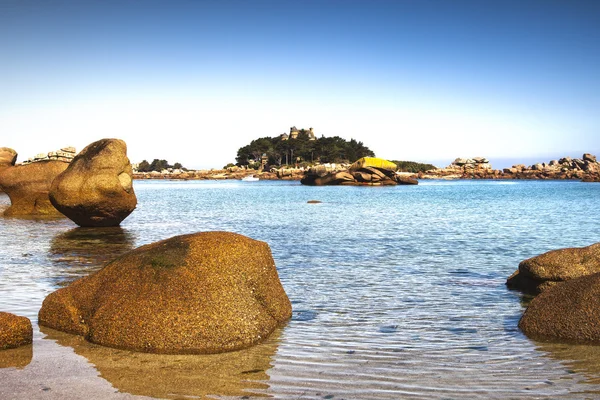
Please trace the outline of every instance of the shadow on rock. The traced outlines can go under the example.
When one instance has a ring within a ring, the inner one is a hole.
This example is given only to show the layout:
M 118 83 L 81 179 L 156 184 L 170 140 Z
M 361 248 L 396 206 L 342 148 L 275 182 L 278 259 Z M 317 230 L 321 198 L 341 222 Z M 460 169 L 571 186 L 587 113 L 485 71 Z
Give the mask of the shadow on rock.
M 76 353 L 84 357 L 95 365 L 101 376 L 122 392 L 159 398 L 203 398 L 207 396 L 252 396 L 269 397 L 265 392 L 268 387 L 269 376 L 267 372 L 273 365 L 273 359 L 278 347 L 281 329 L 277 329 L 265 342 L 243 350 L 219 354 L 199 355 L 167 355 L 133 352 L 100 346 L 87 342 L 82 336 L 68 334 L 41 326 L 40 331 L 46 335 L 45 339 L 55 340 L 59 345 L 72 347 Z
M 30 344 L 19 348 L 4 350 L 0 351 L 0 368 L 13 368 L 22 369 L 29 365 L 32 360 L 33 354 L 33 346 Z
M 54 237 L 49 251 L 51 260 L 64 271 L 58 275 L 65 279 L 61 282 L 61 287 L 78 278 L 100 269 L 108 262 L 134 248 L 135 236 L 130 232 L 120 227 L 107 227 L 103 228 L 75 228 Z

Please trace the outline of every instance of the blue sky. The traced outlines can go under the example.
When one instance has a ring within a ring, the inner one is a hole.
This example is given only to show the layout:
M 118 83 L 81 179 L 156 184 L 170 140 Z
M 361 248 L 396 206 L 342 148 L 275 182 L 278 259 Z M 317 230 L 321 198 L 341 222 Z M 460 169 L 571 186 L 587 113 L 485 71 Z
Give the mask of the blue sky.
M 546 161 L 564 155 L 577 156 L 584 152 L 600 153 L 600 1 L 567 0 L 495 1 L 428 0 L 360 1 L 36 1 L 0 0 L 0 145 L 17 149 L 20 160 L 67 145 L 83 146 L 102 137 L 119 137 L 128 143 L 130 160 L 161 158 L 195 168 L 218 168 L 235 159 L 237 149 L 257 137 L 279 135 L 293 126 L 315 129 L 317 134 L 359 139 L 383 158 L 434 162 L 441 166 L 458 157 L 486 156 L 499 168 L 510 159 Z

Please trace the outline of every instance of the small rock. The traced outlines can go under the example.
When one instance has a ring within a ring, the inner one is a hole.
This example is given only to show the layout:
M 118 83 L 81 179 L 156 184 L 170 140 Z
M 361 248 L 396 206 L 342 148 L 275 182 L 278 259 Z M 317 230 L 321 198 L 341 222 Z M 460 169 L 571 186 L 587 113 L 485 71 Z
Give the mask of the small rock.
M 14 315 L 14 314 L 4 312 L 0 312 L 0 350 L 10 349 L 15 348 L 32 343 L 33 333 L 31 322 L 28 318 Z

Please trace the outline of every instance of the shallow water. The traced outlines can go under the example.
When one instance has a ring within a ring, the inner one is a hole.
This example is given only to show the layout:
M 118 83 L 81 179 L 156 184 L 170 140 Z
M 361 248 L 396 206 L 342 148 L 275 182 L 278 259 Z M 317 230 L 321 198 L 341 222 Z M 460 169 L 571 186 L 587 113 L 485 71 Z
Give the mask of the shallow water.
M 30 317 L 34 324 L 34 346 L 0 353 L 0 383 L 0 398 L 117 398 L 138 395 L 166 398 L 249 398 L 266 396 L 283 399 L 512 398 L 595 398 L 600 396 L 600 353 L 597 347 L 541 344 L 527 339 L 516 327 L 524 308 L 522 295 L 506 289 L 504 282 L 521 260 L 555 248 L 589 245 L 600 240 L 600 185 L 569 182 L 424 181 L 418 186 L 378 187 L 304 187 L 295 182 L 193 182 L 135 181 L 139 208 L 117 229 L 81 229 L 68 220 L 25 220 L 0 218 L 0 310 Z M 292 320 L 264 343 L 249 350 L 213 356 L 157 356 L 104 348 L 87 343 L 80 338 L 37 326 L 37 313 L 45 295 L 79 277 L 97 270 L 108 260 L 137 246 L 180 234 L 211 230 L 233 231 L 270 243 L 283 285 L 295 308 Z M 7 197 L 0 193 L 0 209 L 9 203 Z M 321 200 L 321 204 L 307 204 L 307 200 Z

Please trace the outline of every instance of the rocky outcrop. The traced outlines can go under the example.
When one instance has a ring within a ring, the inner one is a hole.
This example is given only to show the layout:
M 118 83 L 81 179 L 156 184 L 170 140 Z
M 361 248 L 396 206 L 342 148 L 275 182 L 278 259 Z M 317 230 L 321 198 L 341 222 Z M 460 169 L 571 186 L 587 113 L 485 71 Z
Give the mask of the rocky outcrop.
M 585 276 L 600 272 L 600 242 L 590 246 L 579 248 L 568 248 L 550 251 L 523 261 L 519 264 L 518 269 L 514 274 L 509 277 L 506 283 L 508 287 L 521 290 L 528 293 L 537 294 L 554 285 L 560 282 Z
M 402 184 L 418 184 L 418 181 L 410 176 L 396 173 L 396 165 L 386 160 L 365 157 L 360 159 L 345 170 L 331 170 L 323 166 L 317 166 L 309 168 L 300 182 L 305 185 L 318 186 L 326 185 L 373 186 L 384 186 Z
M 59 150 L 46 153 L 39 153 L 34 157 L 27 160 L 22 163 L 26 164 L 43 161 L 55 160 L 67 162 L 71 162 L 75 155 L 76 151 L 74 147 L 64 147 Z
M 29 319 L 25 317 L 17 316 L 13 314 L 4 312 L 0 312 L 0 350 L 10 349 L 15 348 L 32 343 L 33 332 L 31 323 Z
M 69 164 L 61 161 L 44 161 L 25 165 L 20 165 L 8 167 L 0 170 L 0 187 L 9 197 L 11 201 L 11 206 L 3 212 L 5 216 L 63 216 L 51 203 L 49 197 L 49 193 L 53 180 L 67 168 Z
M 101 270 L 49 295 L 44 301 L 39 314 L 39 323 L 44 326 L 84 336 L 91 342 L 107 346 L 154 353 L 215 353 L 245 348 L 262 341 L 278 326 L 291 317 L 291 305 L 280 283 L 275 265 L 268 245 L 237 234 L 225 232 L 205 232 L 176 237 L 141 247 L 126 254 L 109 263 Z
M 73 159 L 68 168 L 54 180 L 50 193 L 50 200 L 57 209 L 80 226 L 92 227 L 109 226 L 117 226 L 135 209 L 137 201 L 132 184 L 132 169 L 126 154 L 126 145 L 124 141 L 117 139 L 102 139 L 87 146 Z
M 536 340 L 549 341 L 556 341 L 574 343 L 591 343 L 596 344 L 600 343 L 600 318 L 598 318 L 598 310 L 600 310 L 600 274 L 593 274 L 568 281 L 549 288 L 533 299 L 519 322 L 519 327 L 527 336 Z
M 0 147 L 0 169 L 12 166 L 14 166 L 18 155 L 16 151 L 10 148 L 4 147 Z
M 458 158 L 447 167 L 418 173 L 418 179 L 541 179 L 561 180 L 568 179 L 581 180 L 587 182 L 600 182 L 600 165 L 593 154 L 586 153 L 580 158 L 573 159 L 569 157 L 565 157 L 558 160 L 552 160 L 547 163 L 539 163 L 528 166 L 521 164 L 517 164 L 502 170 L 496 170 L 492 168 L 487 159 L 480 157 L 469 159 Z

